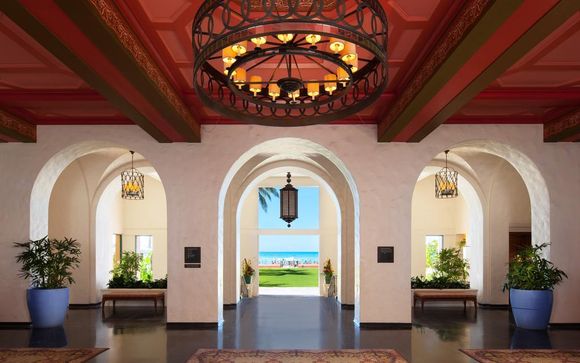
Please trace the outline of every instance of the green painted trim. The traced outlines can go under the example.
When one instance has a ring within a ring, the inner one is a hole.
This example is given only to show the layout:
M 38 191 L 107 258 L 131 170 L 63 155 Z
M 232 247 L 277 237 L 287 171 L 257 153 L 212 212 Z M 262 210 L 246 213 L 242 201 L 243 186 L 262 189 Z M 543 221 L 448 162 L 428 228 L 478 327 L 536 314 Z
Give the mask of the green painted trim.
M 183 136 L 188 142 L 200 142 L 200 129 L 199 124 L 191 125 L 186 120 L 175 108 L 133 56 L 121 42 L 118 37 L 104 21 L 95 8 L 87 1 L 54 0 L 55 2 L 94 44 L 117 68 L 150 103 L 153 107 L 159 111 L 169 125 Z M 180 98 L 179 103 L 184 101 Z
M 409 123 L 412 119 L 441 89 L 463 66 L 477 51 L 512 14 L 519 7 L 523 0 L 511 0 L 507 1 L 496 1 L 491 4 L 481 17 L 463 37 L 460 42 L 428 80 L 420 91 L 393 122 L 383 133 L 378 135 L 378 142 L 385 142 L 392 141 Z
M 494 62 L 488 67 L 471 83 L 448 104 L 428 123 L 412 136 L 409 142 L 419 142 L 460 109 L 520 59 L 552 32 L 577 12 L 580 10 L 580 1 L 576 0 L 562 0 L 537 22 Z
M 73 53 L 55 36 L 33 16 L 16 0 L 2 0 L 0 3 L 0 10 L 21 28 L 62 62 L 102 95 L 117 108 L 159 142 L 170 142 L 172 141 L 156 127 L 129 102 L 122 96 L 118 93 L 95 72 Z

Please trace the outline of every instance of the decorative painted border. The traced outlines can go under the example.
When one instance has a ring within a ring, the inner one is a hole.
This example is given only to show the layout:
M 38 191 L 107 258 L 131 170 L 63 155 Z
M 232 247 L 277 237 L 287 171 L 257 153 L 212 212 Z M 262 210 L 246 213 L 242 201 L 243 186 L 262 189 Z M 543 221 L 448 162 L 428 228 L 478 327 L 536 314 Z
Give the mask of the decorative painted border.
M 0 110 L 0 132 L 4 130 L 6 132 L 11 136 L 21 141 L 28 142 L 36 142 L 36 126 L 31 124 L 8 113 L 4 111 Z
M 477 23 L 493 2 L 492 0 L 472 0 L 462 8 L 460 13 L 449 27 L 444 36 L 437 44 L 426 60 L 417 71 L 409 83 L 395 102 L 386 117 L 381 128 L 384 130 L 391 126 L 404 110 L 423 88 L 427 82 L 439 68 L 461 41 L 473 26 Z
M 163 73 L 142 44 L 120 13 L 117 7 L 109 0 L 89 0 L 89 2 L 94 8 L 100 16 L 102 20 L 117 37 L 119 41 L 132 56 L 139 65 L 160 91 L 183 119 L 198 133 L 199 128 L 199 124 L 193 117 L 183 101 L 171 85 Z
M 574 135 L 580 133 L 580 109 L 577 109 L 553 121 L 549 122 L 544 125 L 544 141 L 552 142 L 556 141 L 560 141 L 564 139 Z

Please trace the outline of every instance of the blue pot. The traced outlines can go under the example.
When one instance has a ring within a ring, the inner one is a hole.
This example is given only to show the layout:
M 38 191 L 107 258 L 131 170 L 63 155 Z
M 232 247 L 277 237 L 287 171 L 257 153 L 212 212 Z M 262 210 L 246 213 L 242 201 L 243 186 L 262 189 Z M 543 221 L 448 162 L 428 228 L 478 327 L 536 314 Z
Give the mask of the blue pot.
M 553 299 L 553 290 L 528 290 L 510 289 L 510 302 L 512 310 L 517 327 L 537 330 L 546 329 L 549 323 L 551 314 Z
M 69 288 L 51 289 L 42 289 L 32 288 L 27 290 L 27 302 L 32 324 L 34 328 L 49 328 L 61 326 L 63 325 L 68 309 L 69 301 Z

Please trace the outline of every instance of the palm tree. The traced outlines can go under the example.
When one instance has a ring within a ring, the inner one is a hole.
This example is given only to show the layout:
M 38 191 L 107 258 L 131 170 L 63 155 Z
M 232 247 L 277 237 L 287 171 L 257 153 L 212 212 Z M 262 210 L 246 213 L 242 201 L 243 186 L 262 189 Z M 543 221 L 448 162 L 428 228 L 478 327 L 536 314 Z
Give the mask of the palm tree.
M 258 188 L 258 192 L 259 202 L 261 207 L 264 212 L 267 212 L 268 208 L 268 202 L 271 201 L 272 197 L 273 196 L 277 198 L 279 197 L 279 193 L 277 189 L 273 187 L 260 187 Z

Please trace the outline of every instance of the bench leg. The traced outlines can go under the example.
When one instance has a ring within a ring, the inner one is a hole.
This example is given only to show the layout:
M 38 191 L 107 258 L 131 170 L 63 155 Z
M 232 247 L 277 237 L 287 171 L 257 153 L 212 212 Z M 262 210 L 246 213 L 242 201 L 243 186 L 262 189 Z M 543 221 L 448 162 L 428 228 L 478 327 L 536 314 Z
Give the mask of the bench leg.
M 102 317 L 103 321 L 105 317 L 105 300 L 103 299 L 101 303 Z
M 463 300 L 464 304 L 464 313 L 466 313 L 466 304 L 467 300 L 465 299 Z
M 115 314 L 116 310 L 116 300 L 112 300 L 113 302 L 113 314 Z
M 154 303 L 155 313 L 157 313 L 157 298 L 152 299 L 154 300 Z

